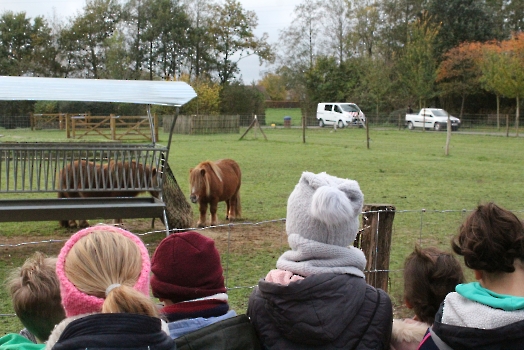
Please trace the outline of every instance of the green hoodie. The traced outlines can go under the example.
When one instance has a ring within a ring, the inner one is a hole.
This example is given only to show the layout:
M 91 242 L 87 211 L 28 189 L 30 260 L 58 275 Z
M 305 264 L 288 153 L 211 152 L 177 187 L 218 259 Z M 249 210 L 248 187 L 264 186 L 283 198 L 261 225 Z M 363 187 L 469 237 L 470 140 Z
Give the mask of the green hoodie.
M 18 334 L 11 333 L 4 336 L 0 338 L 0 350 L 41 350 L 45 348 L 45 344 L 36 344 L 32 342 L 26 338 Z

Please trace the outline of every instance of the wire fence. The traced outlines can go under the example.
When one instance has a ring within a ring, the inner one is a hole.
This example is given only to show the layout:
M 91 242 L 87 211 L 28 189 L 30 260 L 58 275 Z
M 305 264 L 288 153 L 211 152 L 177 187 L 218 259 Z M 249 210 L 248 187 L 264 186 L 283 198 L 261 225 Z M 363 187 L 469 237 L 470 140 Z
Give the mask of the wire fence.
M 253 288 L 275 265 L 278 258 L 283 252 L 289 249 L 285 227 L 285 218 L 256 222 L 236 222 L 204 228 L 188 228 L 183 230 L 194 230 L 214 239 L 217 248 L 221 255 L 226 286 L 231 300 L 235 300 L 235 308 L 241 312 L 247 308 L 247 300 Z M 438 210 L 420 209 L 418 210 L 393 210 L 394 218 L 391 228 L 391 240 L 390 251 L 381 251 L 381 220 L 373 228 L 373 232 L 367 230 L 370 226 L 363 219 L 363 234 L 376 234 L 375 246 L 371 248 L 376 256 L 389 255 L 388 269 L 377 268 L 376 264 L 368 265 L 366 274 L 387 273 L 387 290 L 395 305 L 402 305 L 403 281 L 403 261 L 413 250 L 415 246 L 426 247 L 433 246 L 450 252 L 450 241 L 457 232 L 460 224 L 471 211 L 467 209 L 457 210 Z M 30 239 L 26 237 L 0 236 L 0 250 L 2 254 L 0 261 L 0 278 L 5 279 L 10 270 L 21 265 L 25 259 L 36 251 L 40 251 L 48 255 L 56 255 L 68 237 L 61 237 L 41 239 Z M 166 235 L 164 228 L 157 230 L 143 230 L 137 234 L 145 243 L 151 255 L 158 244 Z M 5 301 L 0 304 L 0 319 L 15 316 L 14 312 L 9 301 Z M 140 231 L 131 227 L 138 222 L 144 227 L 144 220 L 136 220 L 125 223 L 127 229 L 134 232 Z M 516 215 L 522 218 L 524 210 L 512 210 Z M 382 211 L 377 211 L 379 219 Z

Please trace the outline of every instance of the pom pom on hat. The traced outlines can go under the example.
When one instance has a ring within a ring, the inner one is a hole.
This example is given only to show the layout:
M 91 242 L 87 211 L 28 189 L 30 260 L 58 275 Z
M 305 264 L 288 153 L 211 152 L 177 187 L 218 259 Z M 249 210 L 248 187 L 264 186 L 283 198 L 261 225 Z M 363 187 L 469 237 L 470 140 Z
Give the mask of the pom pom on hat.
M 78 290 L 74 284 L 67 278 L 65 271 L 65 262 L 67 255 L 75 244 L 82 238 L 96 231 L 107 231 L 120 234 L 128 238 L 138 246 L 141 255 L 142 265 L 140 275 L 133 288 L 147 296 L 149 296 L 150 259 L 147 249 L 141 240 L 133 233 L 117 227 L 106 225 L 97 225 L 83 229 L 72 235 L 62 248 L 58 257 L 56 267 L 56 272 L 59 280 L 62 303 L 67 317 L 77 316 L 76 315 L 101 312 L 103 304 L 105 299 L 90 295 Z
M 175 303 L 209 296 L 219 293 L 225 293 L 226 291 L 220 257 L 213 240 L 194 231 L 189 231 L 170 235 L 160 242 L 151 260 L 152 266 L 151 287 L 154 296 L 158 298 L 167 299 Z

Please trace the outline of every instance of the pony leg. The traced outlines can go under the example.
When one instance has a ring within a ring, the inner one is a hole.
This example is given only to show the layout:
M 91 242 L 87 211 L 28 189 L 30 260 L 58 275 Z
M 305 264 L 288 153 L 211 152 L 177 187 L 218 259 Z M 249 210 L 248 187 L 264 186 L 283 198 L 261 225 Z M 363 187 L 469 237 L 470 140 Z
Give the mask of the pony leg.
M 211 226 L 216 226 L 217 224 L 217 212 L 218 202 L 216 201 L 210 203 L 211 222 Z
M 231 204 L 232 204 L 230 199 L 229 199 L 225 201 L 226 203 L 226 220 L 233 219 L 234 219 L 234 214 L 231 209 Z
M 197 223 L 197 227 L 205 227 L 206 225 L 206 217 L 207 207 L 207 203 L 203 203 L 201 202 L 199 206 L 200 217 Z

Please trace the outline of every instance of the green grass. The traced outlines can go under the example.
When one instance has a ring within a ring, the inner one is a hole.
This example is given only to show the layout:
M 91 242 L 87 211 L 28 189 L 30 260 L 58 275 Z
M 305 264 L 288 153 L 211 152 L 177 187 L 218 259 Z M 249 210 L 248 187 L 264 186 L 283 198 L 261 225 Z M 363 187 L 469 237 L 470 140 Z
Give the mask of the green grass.
M 291 117 L 291 126 L 301 126 L 301 120 L 302 116 L 301 112 L 299 108 L 274 108 L 272 109 L 266 109 L 266 125 L 269 126 L 273 125 L 280 126 L 284 125 L 284 117 L 288 116 Z
M 307 128 L 305 144 L 301 128 L 266 127 L 264 131 L 269 141 L 253 129 L 239 142 L 241 134 L 211 135 L 173 135 L 169 162 L 183 192 L 189 193 L 187 176 L 190 168 L 207 159 L 233 158 L 238 162 L 243 172 L 241 193 L 244 221 L 250 222 L 284 218 L 286 214 L 286 201 L 303 171 L 321 172 L 358 181 L 365 196 L 365 203 L 384 203 L 394 205 L 398 211 L 395 215 L 391 255 L 391 295 L 397 304 L 401 303 L 403 261 L 416 244 L 433 245 L 449 250 L 449 241 L 467 212 L 481 202 L 494 201 L 522 216 L 524 192 L 524 182 L 522 160 L 523 138 L 518 138 L 453 132 L 449 157 L 444 155 L 446 132 L 412 132 L 405 130 L 370 130 L 370 150 L 366 146 L 366 131 L 362 129 L 339 129 L 335 132 L 330 128 Z M 284 227 L 280 225 L 284 240 L 276 245 L 251 247 L 250 237 L 246 237 L 245 247 L 240 251 L 232 251 L 222 262 L 229 265 L 228 286 L 247 286 L 255 284 L 262 274 L 272 268 L 282 250 L 287 249 Z M 0 245 L 17 236 L 66 239 L 69 233 L 59 230 L 55 222 L 0 223 Z M 17 129 L 6 131 L 0 129 L 1 141 L 49 141 L 64 140 L 63 132 L 49 131 L 34 132 Z M 0 280 L 4 279 L 8 269 L 19 265 L 28 254 L 37 248 L 2 248 L 0 259 Z M 232 289 L 230 294 L 233 307 L 238 311 L 244 312 L 250 289 Z M 0 322 L 5 332 L 17 330 L 21 325 L 13 317 L 0 317 Z M 7 295 L 0 290 L 0 313 L 12 313 Z M 54 254 L 57 244 L 37 247 Z M 275 123 L 291 113 L 276 113 L 272 117 Z M 219 207 L 219 220 L 224 220 L 224 207 L 222 202 Z M 160 134 L 161 143 L 167 142 L 167 134 Z

